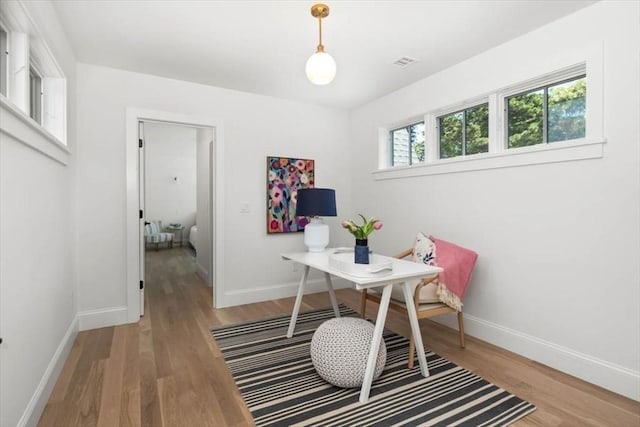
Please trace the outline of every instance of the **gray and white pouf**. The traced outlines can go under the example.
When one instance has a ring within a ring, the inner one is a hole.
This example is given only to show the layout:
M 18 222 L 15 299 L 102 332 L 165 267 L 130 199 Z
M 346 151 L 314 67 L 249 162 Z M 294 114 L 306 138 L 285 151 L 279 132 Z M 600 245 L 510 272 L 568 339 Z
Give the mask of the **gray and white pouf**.
M 313 335 L 310 350 L 312 362 L 318 374 L 326 381 L 339 387 L 346 388 L 360 387 L 363 383 L 367 360 L 374 331 L 374 325 L 364 319 L 348 317 L 330 319 L 321 324 Z M 374 372 L 374 380 L 380 376 L 386 363 L 386 345 L 382 339 Z

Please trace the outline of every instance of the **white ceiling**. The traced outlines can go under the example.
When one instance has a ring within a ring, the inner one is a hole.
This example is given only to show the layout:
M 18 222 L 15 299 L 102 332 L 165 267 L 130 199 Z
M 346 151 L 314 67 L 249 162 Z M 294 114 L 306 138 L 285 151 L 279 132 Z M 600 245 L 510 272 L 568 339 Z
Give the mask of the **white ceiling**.
M 337 76 L 329 86 L 315 86 L 307 81 L 304 70 L 306 60 L 315 50 L 318 35 L 317 20 L 310 15 L 311 1 L 157 1 L 55 0 L 53 4 L 79 61 L 283 98 L 347 109 L 361 105 L 593 3 L 589 0 L 382 1 L 351 1 L 327 0 L 331 13 L 323 22 L 323 44 L 337 62 Z M 403 69 L 391 64 L 405 55 L 420 61 Z

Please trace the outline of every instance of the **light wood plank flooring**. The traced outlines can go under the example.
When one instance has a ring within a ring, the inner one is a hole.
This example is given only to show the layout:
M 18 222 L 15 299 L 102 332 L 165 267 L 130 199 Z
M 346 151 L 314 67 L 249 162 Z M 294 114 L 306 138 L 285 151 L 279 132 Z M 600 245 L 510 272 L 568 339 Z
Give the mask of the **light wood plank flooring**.
M 147 253 L 146 315 L 136 324 L 105 328 L 79 333 L 39 423 L 40 427 L 105 426 L 250 426 L 253 422 L 209 332 L 210 327 L 269 316 L 290 313 L 293 303 L 291 298 L 216 310 L 211 310 L 212 292 L 196 275 L 193 261 L 186 247 Z M 441 355 L 537 405 L 537 411 L 514 425 L 519 426 L 640 426 L 640 404 L 469 336 L 466 350 L 460 350 L 456 331 L 424 319 L 421 323 L 425 346 Z M 301 310 L 330 306 L 328 295 L 323 293 L 305 296 Z M 389 313 L 387 326 L 406 337 L 409 332 L 408 324 L 397 314 Z M 359 295 L 353 290 L 339 290 L 337 299 L 358 311 Z M 375 318 L 375 305 L 370 304 L 368 316 Z

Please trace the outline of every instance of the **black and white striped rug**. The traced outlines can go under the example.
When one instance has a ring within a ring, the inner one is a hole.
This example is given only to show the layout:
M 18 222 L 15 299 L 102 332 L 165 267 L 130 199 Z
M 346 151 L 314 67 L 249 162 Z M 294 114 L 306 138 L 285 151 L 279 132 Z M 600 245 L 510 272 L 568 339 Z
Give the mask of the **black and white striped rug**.
M 410 370 L 406 366 L 408 340 L 385 329 L 384 338 L 387 348 L 387 361 L 384 373 L 373 383 L 369 402 L 361 405 L 358 400 L 360 389 L 343 389 L 330 385 L 317 375 L 310 359 L 310 341 L 315 330 L 324 321 L 333 317 L 333 310 L 329 308 L 299 314 L 294 337 L 286 338 L 289 315 L 215 328 L 212 333 L 257 426 L 288 426 L 292 425 L 335 426 L 414 426 L 418 425 L 451 426 L 505 426 L 534 411 L 535 406 L 511 394 L 432 352 L 426 351 L 430 375 L 427 379 L 422 377 L 417 366 Z M 340 308 L 342 316 L 358 316 L 355 312 L 341 304 Z

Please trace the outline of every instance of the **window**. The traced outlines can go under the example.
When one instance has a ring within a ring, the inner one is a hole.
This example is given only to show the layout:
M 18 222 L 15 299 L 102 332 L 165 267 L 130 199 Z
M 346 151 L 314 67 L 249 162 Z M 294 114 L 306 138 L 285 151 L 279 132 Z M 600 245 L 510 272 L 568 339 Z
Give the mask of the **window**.
M 390 131 L 390 136 L 392 152 L 392 166 L 412 165 L 416 163 L 425 161 L 425 126 L 424 121 L 415 123 L 399 128 Z
M 6 30 L 0 25 L 0 93 L 6 97 L 8 94 L 7 87 L 8 89 L 8 60 L 7 62 L 8 54 L 8 34 Z
M 506 118 L 507 144 L 508 148 L 513 148 L 576 139 L 585 138 L 586 94 L 586 76 L 582 75 L 574 78 L 510 96 L 506 100 L 507 120 Z
M 33 66 L 31 66 L 29 76 L 30 117 L 38 123 L 42 124 L 42 97 L 43 93 L 42 88 L 42 79 L 41 75 L 37 72 Z
M 438 117 L 439 139 L 439 151 L 441 159 L 488 152 L 489 140 L 489 111 L 488 102 L 480 105 Z
M 603 123 L 604 93 L 603 87 L 604 75 L 603 51 L 598 45 L 583 50 L 569 52 L 574 56 L 565 62 L 565 67 L 476 96 L 470 96 L 462 102 L 431 110 L 418 119 L 412 119 L 413 125 L 381 127 L 378 132 L 378 170 L 374 172 L 374 179 L 380 180 L 550 163 L 578 160 L 603 158 L 605 140 Z M 424 132 L 413 146 L 410 131 L 414 125 L 420 125 Z M 396 165 L 407 165 L 399 168 L 390 167 Z
M 3 2 L 0 8 L 0 91 L 4 96 L 0 97 L 0 108 L 16 117 L 39 132 L 52 143 L 66 145 L 67 135 L 67 96 L 66 79 L 63 71 L 47 45 L 46 40 L 21 2 Z M 31 140 L 22 140 L 29 145 Z M 28 117 L 34 120 L 24 121 Z

